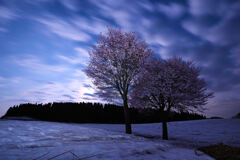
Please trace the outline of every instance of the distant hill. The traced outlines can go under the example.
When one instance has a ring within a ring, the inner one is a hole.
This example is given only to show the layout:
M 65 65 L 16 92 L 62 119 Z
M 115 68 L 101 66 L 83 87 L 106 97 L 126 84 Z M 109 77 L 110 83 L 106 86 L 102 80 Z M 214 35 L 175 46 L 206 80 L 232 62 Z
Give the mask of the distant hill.
M 224 118 L 216 116 L 215 117 L 211 117 L 208 119 L 224 119 Z
M 124 123 L 123 107 L 111 104 L 105 104 L 105 105 L 98 103 L 87 103 L 81 102 L 83 103 L 59 103 L 37 104 L 21 104 L 17 106 L 10 107 L 7 112 L 2 118 L 5 119 L 19 119 L 23 119 L 20 117 L 30 117 L 30 119 L 33 119 L 49 121 L 65 122 L 88 123 Z M 159 112 L 153 109 L 145 108 L 147 109 L 142 109 L 130 108 L 131 119 L 132 123 L 148 123 L 161 122 L 162 118 L 159 114 Z M 194 113 L 182 112 L 183 113 L 171 112 L 170 116 L 169 121 L 196 120 L 201 119 L 205 119 L 205 116 Z
M 240 118 L 240 113 L 239 113 L 232 118 Z
M 1 118 L 1 119 L 10 120 L 18 120 L 29 121 L 33 121 L 38 120 L 30 117 L 24 116 L 4 116 L 2 117 Z

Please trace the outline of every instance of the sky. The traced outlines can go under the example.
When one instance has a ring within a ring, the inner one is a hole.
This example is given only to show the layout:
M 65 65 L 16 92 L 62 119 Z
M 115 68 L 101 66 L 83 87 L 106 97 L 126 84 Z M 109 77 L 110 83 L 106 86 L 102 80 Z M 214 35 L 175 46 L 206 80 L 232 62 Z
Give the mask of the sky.
M 21 103 L 76 102 L 86 101 L 91 102 L 102 102 L 99 98 L 95 96 L 91 81 L 82 71 L 86 66 L 89 60 L 88 53 L 96 42 L 100 33 L 106 33 L 108 27 L 113 27 L 128 32 L 136 32 L 140 39 L 145 40 L 156 55 L 164 59 L 174 56 L 179 56 L 186 60 L 192 60 L 197 66 L 201 67 L 201 77 L 206 80 L 209 90 L 214 91 L 214 98 L 210 99 L 206 107 L 207 109 L 205 113 L 208 117 L 213 116 L 219 116 L 227 118 L 234 116 L 240 111 L 240 17 L 240 1 L 236 0 L 134 0 L 23 0 L 0 0 L 0 117 L 4 114 L 10 106 L 17 105 Z

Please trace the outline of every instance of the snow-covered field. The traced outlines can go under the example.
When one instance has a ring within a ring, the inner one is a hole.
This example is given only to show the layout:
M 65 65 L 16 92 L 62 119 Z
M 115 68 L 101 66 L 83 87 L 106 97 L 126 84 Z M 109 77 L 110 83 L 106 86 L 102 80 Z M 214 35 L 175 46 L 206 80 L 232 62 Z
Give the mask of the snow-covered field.
M 204 145 L 222 142 L 233 145 L 240 146 L 240 119 L 234 119 L 230 120 L 206 120 L 196 121 L 174 122 L 168 123 L 170 141 L 164 141 L 160 139 L 161 131 L 161 124 L 157 123 L 153 124 L 139 124 L 133 125 L 133 135 L 124 134 L 124 125 L 98 124 L 72 124 L 51 122 L 33 121 L 1 120 L 0 123 L 0 160 L 13 160 L 17 159 L 22 160 L 30 160 L 37 159 L 41 160 L 48 159 L 62 159 L 66 160 L 79 158 L 92 160 L 96 159 L 109 160 L 134 160 L 144 159 L 192 160 L 208 160 L 213 159 L 199 152 L 195 153 L 194 147 Z
M 240 119 L 210 119 L 206 120 L 185 121 L 175 122 L 168 122 L 169 143 L 185 147 L 190 148 L 209 145 L 218 143 L 222 142 L 226 144 L 240 147 Z M 132 125 L 134 135 L 151 138 L 156 140 L 161 139 L 162 131 L 162 123 L 154 123 L 152 124 L 136 124 Z M 84 124 L 81 126 L 88 127 L 99 128 L 109 130 L 111 131 L 124 132 L 124 125 L 106 124 Z

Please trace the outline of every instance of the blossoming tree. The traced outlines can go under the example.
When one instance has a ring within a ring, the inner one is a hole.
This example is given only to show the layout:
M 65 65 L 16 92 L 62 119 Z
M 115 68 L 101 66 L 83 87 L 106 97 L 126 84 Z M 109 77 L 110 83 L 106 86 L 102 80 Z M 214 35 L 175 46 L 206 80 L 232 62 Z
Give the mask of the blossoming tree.
M 97 43 L 89 54 L 90 56 L 90 61 L 85 72 L 93 81 L 93 83 L 96 87 L 96 93 L 103 99 L 108 101 L 112 101 L 120 98 L 123 102 L 126 128 L 126 133 L 131 134 L 131 125 L 129 109 L 128 104 L 129 95 L 129 91 L 132 87 L 133 82 L 137 77 L 147 58 L 151 56 L 152 52 L 144 41 L 139 40 L 136 34 L 131 32 L 123 32 L 123 31 L 111 28 L 108 28 L 108 31 L 106 35 L 100 34 L 100 37 Z
M 163 135 L 162 136 L 163 139 L 168 139 L 167 122 L 170 110 L 183 111 L 196 111 L 203 110 L 208 98 L 212 97 L 214 93 L 207 91 L 205 80 L 199 77 L 200 73 L 200 69 L 194 66 L 192 62 L 188 61 L 184 61 L 180 58 L 174 57 L 166 60 L 155 59 L 151 59 L 145 66 L 139 77 L 135 82 L 133 89 L 131 93 L 131 97 L 130 102 L 132 106 L 139 107 L 150 107 L 159 110 L 161 116 L 163 121 L 162 124 Z

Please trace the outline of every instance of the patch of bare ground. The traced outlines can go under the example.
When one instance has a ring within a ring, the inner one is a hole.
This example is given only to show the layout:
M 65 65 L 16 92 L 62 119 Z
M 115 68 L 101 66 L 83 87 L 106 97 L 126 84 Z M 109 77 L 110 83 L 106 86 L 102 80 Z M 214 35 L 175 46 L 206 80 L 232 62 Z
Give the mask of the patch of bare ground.
M 200 147 L 197 149 L 203 152 L 216 159 L 217 160 L 240 160 L 240 147 L 235 147 L 223 144 L 224 143 L 218 143 L 218 144 L 202 147 Z

